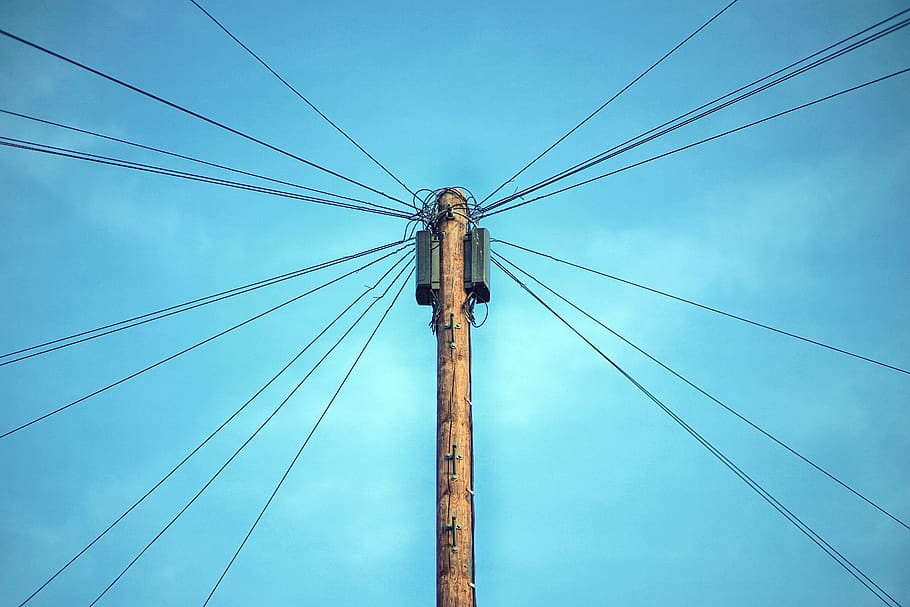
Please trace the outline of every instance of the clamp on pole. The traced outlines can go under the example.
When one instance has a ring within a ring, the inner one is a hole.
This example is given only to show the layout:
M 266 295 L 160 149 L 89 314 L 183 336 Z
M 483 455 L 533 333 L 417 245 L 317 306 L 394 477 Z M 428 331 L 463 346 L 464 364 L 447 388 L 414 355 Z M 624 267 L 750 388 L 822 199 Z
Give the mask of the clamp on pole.
M 456 517 L 452 516 L 452 524 L 444 526 L 444 530 L 451 533 L 451 546 L 452 552 L 458 552 L 457 543 L 457 531 L 461 529 L 461 526 L 456 523 Z
M 448 453 L 444 455 L 445 460 L 450 462 L 450 477 L 453 481 L 458 479 L 456 466 L 458 460 L 464 460 L 463 455 L 457 453 L 456 448 L 457 446 L 453 444 L 451 453 Z
M 449 344 L 450 349 L 455 349 L 456 345 L 454 331 L 461 328 L 460 324 L 454 322 L 454 314 L 450 312 L 450 317 L 449 322 L 443 325 L 444 330 L 450 331 L 450 335 Z

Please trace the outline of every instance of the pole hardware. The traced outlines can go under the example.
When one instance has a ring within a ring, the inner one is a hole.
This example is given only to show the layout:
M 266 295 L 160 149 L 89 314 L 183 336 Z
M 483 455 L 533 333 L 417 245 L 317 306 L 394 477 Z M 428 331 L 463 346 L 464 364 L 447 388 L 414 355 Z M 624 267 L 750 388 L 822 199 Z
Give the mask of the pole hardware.
M 416 277 L 416 297 L 418 305 L 433 305 L 438 295 L 440 286 L 439 281 L 439 236 L 427 230 L 422 230 L 415 233 L 417 258 L 415 277 Z
M 444 530 L 451 533 L 451 545 L 452 552 L 458 552 L 457 541 L 457 531 L 461 530 L 461 526 L 456 523 L 456 517 L 452 516 L 452 524 L 444 526 Z
M 445 460 L 451 462 L 450 467 L 450 478 L 453 480 L 457 480 L 457 462 L 464 459 L 463 455 L 457 453 L 456 445 L 452 444 L 452 452 L 445 454 Z
M 450 312 L 449 316 L 450 316 L 449 322 L 444 325 L 442 329 L 450 331 L 450 335 L 449 344 L 450 349 L 455 349 L 456 345 L 454 331 L 456 329 L 460 329 L 462 325 L 454 322 L 454 314 Z
M 491 297 L 490 250 L 490 232 L 483 228 L 475 228 L 463 236 L 464 263 L 463 274 L 465 291 L 472 296 L 477 303 L 488 303 Z M 415 236 L 417 256 L 416 283 L 416 302 L 421 305 L 434 305 L 440 289 L 440 241 L 444 233 L 435 233 L 429 230 L 419 230 Z M 452 207 L 448 206 L 446 213 L 452 213 Z
M 466 234 L 463 240 L 464 254 L 464 268 L 463 273 L 465 290 L 472 295 L 477 303 L 488 303 L 491 297 L 490 287 L 491 283 L 490 276 L 490 235 L 489 230 L 482 228 L 476 228 Z

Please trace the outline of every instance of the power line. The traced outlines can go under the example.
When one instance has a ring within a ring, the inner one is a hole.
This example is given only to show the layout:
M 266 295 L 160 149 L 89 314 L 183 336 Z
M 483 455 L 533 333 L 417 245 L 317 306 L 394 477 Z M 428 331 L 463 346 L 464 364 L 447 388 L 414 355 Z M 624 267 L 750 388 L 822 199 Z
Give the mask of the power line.
M 93 607 L 122 577 L 141 557 L 182 515 L 205 491 L 221 473 L 277 414 L 303 384 L 340 343 L 344 340 L 368 312 L 388 291 L 388 286 L 381 296 L 374 299 L 348 329 L 292 390 L 273 411 L 209 479 L 205 484 L 156 535 L 121 571 L 95 599 L 90 603 L 89 607 Z M 389 286 L 398 280 L 407 266 L 406 264 L 399 273 L 392 280 Z M 393 268 L 399 264 L 400 260 Z
M 313 293 L 339 281 L 408 247 L 407 246 L 398 249 L 345 274 L 286 301 L 230 327 L 205 339 L 179 351 L 103 387 L 18 426 L 0 435 L 1 439 L 61 412 L 86 400 L 134 378 L 220 337 Z
M 709 306 L 701 303 L 632 281 L 541 252 L 499 239 L 493 239 L 493 241 L 518 249 L 582 270 L 619 282 L 632 286 L 708 311 L 754 326 L 833 351 L 896 371 L 910 375 L 910 371 L 875 359 L 806 337 Z
M 550 287 L 499 253 L 493 252 L 497 257 L 591 320 L 640 353 L 727 411 L 800 459 L 804 462 L 823 474 L 908 530 L 910 526 L 906 523 L 846 483 L 755 423 L 652 355 Z
M 43 350 L 0 362 L 0 366 L 6 365 L 64 348 L 187 311 L 301 276 L 393 247 L 404 243 L 406 241 L 398 241 L 314 265 L 291 272 L 258 281 L 211 295 L 174 305 L 88 330 L 76 333 L 1 355 L 0 359 L 42 348 Z
M 346 176 L 313 162 L 293 153 L 268 143 L 260 139 L 166 99 L 101 71 L 4 30 L 0 28 L 0 34 L 49 55 L 129 89 L 227 131 L 272 150 L 303 163 L 309 166 L 396 202 L 407 204 L 403 201 Z
M 910 67 L 900 70 L 872 80 L 765 117 L 746 124 L 651 157 L 643 160 L 548 193 L 488 212 L 483 212 L 482 217 L 487 217 L 523 206 L 549 197 L 602 179 L 703 144 L 746 129 L 805 108 L 827 101 L 834 98 L 895 77 L 910 71 Z
M 562 171 L 553 176 L 488 205 L 483 211 L 491 210 L 563 179 L 623 153 L 745 99 L 859 48 L 906 26 L 910 20 L 905 20 L 867 37 L 845 48 L 841 49 L 797 70 L 692 117 L 667 128 L 667 126 L 779 74 L 869 31 L 909 11 L 906 9 L 840 41 L 724 95 L 717 98 L 611 148 L 591 158 Z
M 293 86 L 279 74 L 257 54 L 241 41 L 207 10 L 195 0 L 189 0 L 224 32 L 298 97 L 302 100 L 322 118 L 356 147 L 381 169 L 413 196 L 418 196 L 411 189 L 342 129 Z
M 147 164 L 141 163 L 65 148 L 38 143 L 4 136 L 0 136 L 0 145 L 8 147 L 93 162 L 100 164 L 207 183 L 297 200 L 406 219 L 410 219 L 409 215 L 395 209 L 373 203 L 367 203 L 369 207 L 315 197 L 239 182 Z
M 54 580 L 73 563 L 99 541 L 147 498 L 163 484 L 216 435 L 244 410 L 260 395 L 298 360 L 333 326 L 364 297 L 376 287 L 404 258 L 404 257 L 386 271 L 375 284 L 369 286 L 320 331 L 315 337 L 246 401 L 175 465 L 167 473 L 102 531 L 97 535 L 45 581 L 23 601 L 17 607 L 22 607 Z
M 150 151 L 235 173 L 253 177 L 274 183 L 291 187 L 369 206 L 375 204 L 368 201 L 314 188 L 252 172 L 186 155 L 93 131 L 5 109 L 0 108 L 1 113 L 60 128 Z
M 910 11 L 905 9 L 854 34 L 756 80 L 663 123 L 548 178 L 488 205 L 481 212 L 486 212 L 501 206 L 628 151 L 741 101 L 846 54 L 897 31 L 910 24 L 907 19 L 866 37 L 844 48 L 833 52 L 811 63 L 752 90 L 747 90 L 754 86 L 868 32 Z M 743 91 L 747 92 L 714 107 L 709 107 Z M 711 108 L 697 114 L 706 108 Z M 685 121 L 677 122 L 688 117 Z
M 547 304 L 526 285 L 497 260 L 493 259 L 493 263 L 573 332 L 639 390 L 660 408 L 754 491 L 849 573 L 886 605 L 893 605 L 901 605 L 867 575 L 772 495 L 686 422 L 652 393 L 608 356 L 572 325 Z
M 528 163 L 484 198 L 480 203 L 481 205 L 534 164 L 596 115 L 676 51 L 710 24 L 738 1 L 733 0 L 675 46 L 611 97 L 605 102 Z
M 43 144 L 4 136 L 0 136 L 0 145 L 94 162 L 102 164 L 208 183 L 314 203 L 402 218 L 411 219 L 409 215 L 390 207 L 370 202 L 364 202 L 369 207 L 268 188 L 261 186 L 172 169 L 155 165 L 145 164 L 76 150 Z
M 403 282 L 397 293 L 383 314 L 336 390 L 288 466 L 247 533 L 218 579 L 204 602 L 203 607 L 209 602 L 252 534 L 285 481 L 307 445 L 326 415 L 356 366 L 387 316 L 397 301 L 414 270 L 412 270 Z

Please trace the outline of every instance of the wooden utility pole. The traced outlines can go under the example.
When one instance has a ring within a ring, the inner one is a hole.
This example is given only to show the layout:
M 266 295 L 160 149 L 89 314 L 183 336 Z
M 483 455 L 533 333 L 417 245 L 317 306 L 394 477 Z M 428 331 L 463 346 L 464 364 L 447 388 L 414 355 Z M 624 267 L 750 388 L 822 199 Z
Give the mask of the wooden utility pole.
M 474 522 L 473 493 L 473 444 L 471 402 L 470 322 L 464 311 L 467 295 L 464 284 L 464 240 L 467 230 L 468 210 L 464 194 L 460 190 L 446 189 L 437 197 L 438 219 L 436 226 L 439 239 L 439 291 L 435 323 L 437 344 L 437 607 L 471 607 L 475 606 L 473 531 Z

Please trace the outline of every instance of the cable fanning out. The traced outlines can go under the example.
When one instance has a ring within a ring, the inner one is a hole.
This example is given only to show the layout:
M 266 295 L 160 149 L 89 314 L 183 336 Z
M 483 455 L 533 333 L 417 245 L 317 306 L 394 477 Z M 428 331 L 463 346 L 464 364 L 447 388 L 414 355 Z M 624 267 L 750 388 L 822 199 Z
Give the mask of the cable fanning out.
M 533 198 L 526 199 L 519 203 L 482 213 L 484 218 L 521 207 L 526 205 L 594 182 L 669 156 L 701 145 L 764 123 L 772 120 L 835 98 L 896 77 L 910 72 L 910 68 L 905 68 L 881 77 L 848 88 L 776 113 L 743 125 L 717 134 L 625 166 L 617 169 Z
M 906 19 L 883 30 L 874 33 L 844 48 L 834 51 L 811 63 L 752 90 L 748 89 L 789 70 L 907 13 L 910 9 L 905 9 L 895 14 L 843 39 L 737 89 L 719 97 L 647 131 L 539 182 L 492 203 L 480 210 L 482 215 L 492 214 L 490 211 L 518 199 L 523 199 L 531 193 L 628 151 L 770 88 L 895 32 L 910 24 L 910 20 Z M 719 105 L 716 104 L 743 91 L 746 92 Z M 677 122 L 692 115 L 697 114 L 681 122 Z
M 496 259 L 492 262 L 521 288 L 566 326 L 671 418 L 763 499 L 807 537 L 886 605 L 901 605 L 867 575 L 772 495 L 711 443 L 681 418 L 652 393 L 608 356 L 569 322 L 546 303 L 524 283 Z
M 145 493 L 135 501 L 102 531 L 58 569 L 24 600 L 20 603 L 18 607 L 24 606 L 116 526 L 163 484 L 212 439 L 243 411 L 298 360 L 348 312 L 379 284 L 401 261 L 400 259 L 374 284 L 369 286 L 322 329 L 302 349 L 247 400 L 189 452 Z
M 6 354 L 0 355 L 0 359 L 21 354 L 42 348 L 46 349 L 0 362 L 0 367 L 37 356 L 161 319 L 269 286 L 368 255 L 402 244 L 407 241 L 398 241 L 314 265 L 291 272 L 258 281 L 211 295 L 173 305 L 126 319 L 17 350 Z
M 163 98 L 151 92 L 96 69 L 43 46 L 16 35 L 4 29 L 0 29 L 0 35 L 4 36 L 112 82 L 212 125 L 305 164 L 311 167 L 396 202 L 405 202 L 351 178 L 267 142 L 188 108 L 177 103 Z
M 414 197 L 415 193 L 410 188 L 348 134 L 317 107 L 296 88 L 280 75 L 256 53 L 240 40 L 196 0 L 189 0 L 224 32 L 266 69 L 287 88 L 303 101 L 324 120 L 343 136 L 383 171 L 400 185 L 410 194 Z M 400 203 L 408 206 L 405 202 Z
M 568 299 L 516 264 L 498 253 L 493 253 L 501 260 L 579 312 L 659 366 L 695 390 L 804 462 L 859 498 L 909 531 L 910 527 L 905 522 L 840 479 L 755 423 L 652 355 L 582 308 Z
M 137 377 L 170 361 L 271 313 L 341 280 L 402 250 L 409 248 L 405 246 L 366 264 L 339 277 L 283 302 L 207 338 L 166 357 L 107 385 L 3 433 L 0 437 L 2 439 L 55 415 L 104 392 Z
M 489 194 L 481 201 L 481 205 L 494 195 L 506 185 L 514 180 L 549 152 L 604 109 L 611 103 L 655 68 L 735 4 L 738 0 L 733 0 L 680 42 L 601 105 L 547 148 Z
M 720 315 L 766 330 L 867 362 L 902 373 L 910 375 L 910 370 L 893 365 L 841 348 L 766 324 L 710 306 L 620 277 L 562 259 L 555 256 L 522 246 L 500 239 L 492 239 L 492 242 L 499 243 L 549 259 L 553 261 L 650 292 Z
M 279 179 L 221 164 L 208 161 L 195 157 L 159 148 L 85 129 L 5 109 L 0 108 L 1 113 L 75 132 L 149 151 L 223 170 L 302 190 L 368 206 L 375 204 L 368 201 L 306 186 L 297 183 Z
M 207 605 L 234 563 L 272 502 L 306 447 L 338 396 L 368 347 L 377 333 L 382 324 L 399 298 L 403 290 L 414 271 L 413 267 L 369 336 L 336 390 L 288 466 L 245 536 L 205 600 L 203 607 Z M 386 295 L 387 290 L 382 294 L 382 298 Z
M 93 607 L 126 573 L 141 557 L 195 502 L 227 467 L 275 416 L 331 353 L 350 333 L 376 303 L 382 299 L 389 288 L 387 288 L 383 295 L 373 299 L 363 312 L 350 327 L 295 387 L 291 391 L 273 411 L 224 463 L 205 484 L 158 533 L 121 571 L 95 599 L 88 606 Z M 399 273 L 392 280 L 389 286 L 398 280 L 407 266 L 406 264 Z M 391 269 L 395 268 L 406 256 L 394 264 Z M 387 272 L 380 280 L 389 274 Z
M 147 164 L 124 160 L 96 154 L 21 140 L 0 135 L 0 146 L 33 151 L 63 157 L 88 161 L 104 165 L 112 166 L 218 185 L 302 201 L 406 219 L 410 219 L 410 216 L 394 209 L 373 203 L 368 203 L 369 207 L 315 197 L 239 182 Z

